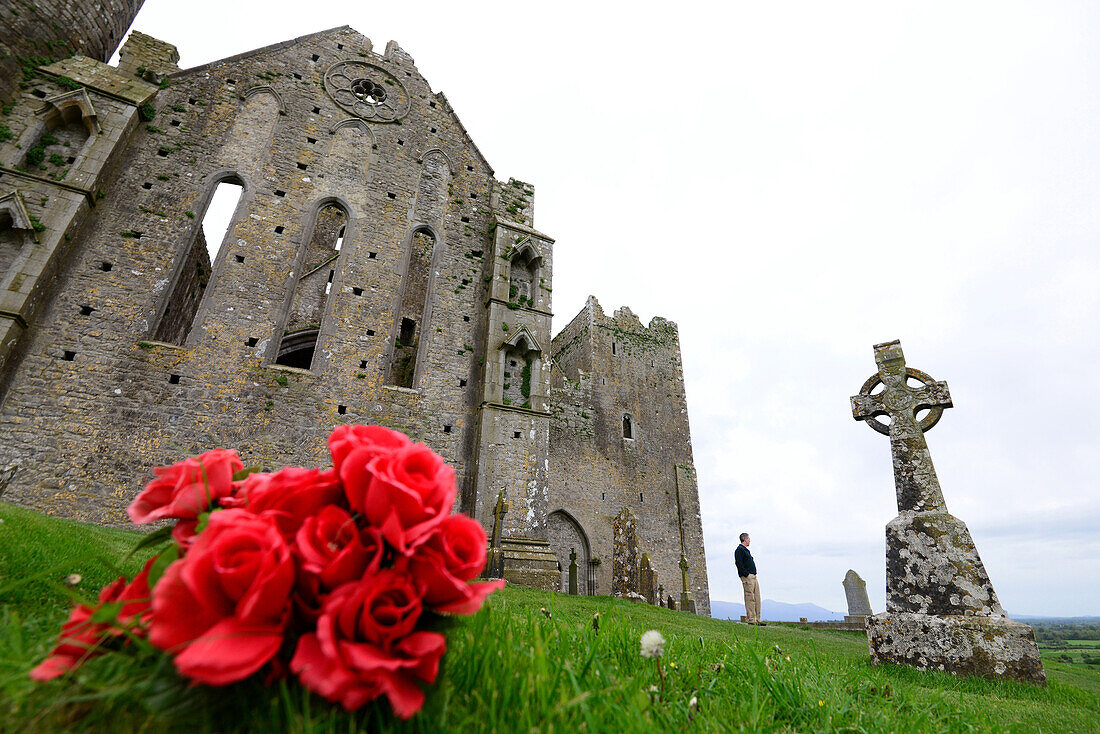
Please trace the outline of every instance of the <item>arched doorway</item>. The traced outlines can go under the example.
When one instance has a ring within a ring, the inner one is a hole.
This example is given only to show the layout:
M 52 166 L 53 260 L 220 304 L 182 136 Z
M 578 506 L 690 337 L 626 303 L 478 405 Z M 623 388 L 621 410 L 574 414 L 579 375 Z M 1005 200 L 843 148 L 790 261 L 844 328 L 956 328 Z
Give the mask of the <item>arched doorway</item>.
M 562 578 L 560 591 L 568 593 L 568 573 L 571 550 L 575 550 L 578 569 L 578 594 L 583 595 L 593 595 L 595 590 L 592 582 L 590 565 L 591 553 L 587 534 L 577 520 L 565 510 L 556 510 L 548 515 L 548 537 L 551 547 L 562 569 Z

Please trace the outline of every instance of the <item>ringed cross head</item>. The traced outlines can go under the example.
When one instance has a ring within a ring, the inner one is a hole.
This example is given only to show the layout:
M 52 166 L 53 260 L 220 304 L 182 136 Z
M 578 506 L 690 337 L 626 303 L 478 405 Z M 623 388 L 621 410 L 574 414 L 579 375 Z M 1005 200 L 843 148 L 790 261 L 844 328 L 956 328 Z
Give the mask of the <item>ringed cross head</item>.
M 890 436 L 899 511 L 924 511 L 945 510 L 943 497 L 923 434 L 934 426 L 942 416 L 943 409 L 953 407 L 947 383 L 933 380 L 928 374 L 906 366 L 900 340 L 875 345 L 875 357 L 879 371 L 865 382 L 857 395 L 850 397 L 854 419 L 864 421 L 875 431 Z M 918 420 L 917 413 L 925 409 L 929 412 Z M 909 379 L 919 382 L 919 386 L 910 386 Z M 879 417 L 888 417 L 889 423 L 880 422 Z M 878 392 L 873 391 L 881 384 L 884 388 Z

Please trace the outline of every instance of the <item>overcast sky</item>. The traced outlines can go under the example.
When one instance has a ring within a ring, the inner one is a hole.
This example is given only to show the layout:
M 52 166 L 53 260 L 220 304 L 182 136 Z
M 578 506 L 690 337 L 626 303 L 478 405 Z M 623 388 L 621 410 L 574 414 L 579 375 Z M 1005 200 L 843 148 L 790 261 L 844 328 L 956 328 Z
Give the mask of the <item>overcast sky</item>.
M 536 185 L 535 226 L 555 238 L 554 329 L 563 327 L 592 294 L 608 313 L 626 304 L 646 322 L 656 314 L 675 320 L 680 328 L 712 598 L 739 601 L 742 593 L 732 564 L 739 531 L 750 531 L 764 597 L 846 610 L 841 580 L 850 567 L 866 578 L 874 611 L 885 609 L 884 526 L 897 514 L 888 439 L 852 419 L 848 399 L 875 370 L 872 344 L 900 338 L 909 365 L 948 382 L 955 406 L 927 436 L 950 511 L 968 525 L 1002 602 L 1009 614 L 1100 615 L 1100 429 L 1100 88 L 1100 9 L 1087 3 L 611 3 L 235 2 L 147 0 L 134 28 L 177 44 L 184 68 L 346 23 L 371 38 L 380 52 L 392 38 L 411 54 L 434 90 L 444 92 L 502 181 L 512 176 Z

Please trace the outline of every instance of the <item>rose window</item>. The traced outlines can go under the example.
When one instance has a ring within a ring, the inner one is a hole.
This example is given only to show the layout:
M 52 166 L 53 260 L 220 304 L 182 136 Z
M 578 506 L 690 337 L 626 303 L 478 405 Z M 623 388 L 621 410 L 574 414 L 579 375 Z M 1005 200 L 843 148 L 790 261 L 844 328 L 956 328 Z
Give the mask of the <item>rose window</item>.
M 337 104 L 352 115 L 375 122 L 391 122 L 405 116 L 409 110 L 409 96 L 403 85 L 391 74 L 380 67 L 360 61 L 344 61 L 333 65 L 325 74 L 325 89 Z
M 387 96 L 384 87 L 366 79 L 357 79 L 352 84 L 351 89 L 353 94 L 359 99 L 373 105 L 377 105 L 383 103 Z

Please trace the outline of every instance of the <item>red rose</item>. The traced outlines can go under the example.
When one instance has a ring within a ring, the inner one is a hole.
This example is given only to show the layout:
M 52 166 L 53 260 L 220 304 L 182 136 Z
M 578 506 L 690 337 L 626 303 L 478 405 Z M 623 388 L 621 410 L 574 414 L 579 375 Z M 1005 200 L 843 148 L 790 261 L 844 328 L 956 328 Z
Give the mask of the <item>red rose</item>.
M 291 539 L 306 518 L 316 514 L 329 505 L 347 506 L 335 470 L 306 469 L 295 467 L 287 467 L 273 473 L 254 473 L 238 484 L 233 496 L 225 499 L 221 504 L 227 507 L 242 508 L 255 515 L 263 513 L 273 514 L 285 538 Z
M 471 615 L 479 609 L 488 595 L 504 586 L 503 580 L 472 584 L 466 582 L 475 578 L 485 569 L 487 536 L 478 522 L 464 515 L 453 515 L 446 518 L 424 543 L 418 547 L 407 562 L 410 573 L 423 591 L 423 603 L 440 612 Z
M 337 473 L 346 457 L 354 449 L 366 449 L 372 458 L 376 455 L 393 452 L 412 443 L 408 437 L 402 433 L 377 425 L 342 425 L 335 428 L 329 438 L 328 444 Z
M 103 588 L 98 596 L 99 604 L 94 608 L 81 604 L 76 606 L 63 626 L 57 644 L 49 656 L 30 672 L 30 677 L 37 681 L 48 681 L 80 665 L 87 659 L 103 653 L 103 643 L 128 633 L 143 637 L 151 614 L 148 572 L 155 558 L 149 560 L 141 572 L 128 585 L 123 577 Z M 113 622 L 94 623 L 89 620 L 107 604 L 114 604 L 119 606 Z
M 157 468 L 153 471 L 158 475 L 133 501 L 128 508 L 127 513 L 134 524 L 143 524 L 166 517 L 191 520 L 214 505 L 216 500 L 229 495 L 232 490 L 232 476 L 244 467 L 235 451 L 214 449 L 196 457 L 189 458 L 170 466 Z
M 340 470 L 340 476 L 351 507 L 363 513 L 371 525 L 379 528 L 387 541 L 400 553 L 407 554 L 450 513 L 456 494 L 454 470 L 429 448 L 421 444 L 411 444 L 390 454 L 372 455 L 370 449 L 360 448 L 352 450 L 345 458 Z
M 289 594 L 294 581 L 294 564 L 291 552 L 272 515 L 257 516 L 238 508 L 212 512 L 208 526 L 196 537 L 186 557 L 170 565 L 154 590 L 150 643 L 174 656 L 179 672 L 196 681 L 219 686 L 246 678 L 273 657 L 281 645 L 289 611 Z
M 375 528 L 358 529 L 354 519 L 342 508 L 331 505 L 325 507 L 316 515 L 306 518 L 295 537 L 295 546 L 303 571 L 319 577 L 323 587 L 331 590 L 345 583 L 359 580 L 366 574 L 374 574 L 380 567 L 384 550 L 384 543 L 379 531 Z
M 416 589 L 406 574 L 387 569 L 358 583 L 346 584 L 331 594 L 318 621 L 316 633 L 307 634 L 300 639 L 290 668 L 309 689 L 352 710 L 385 693 L 398 717 L 407 719 L 422 708 L 425 695 L 416 682 L 432 683 L 437 675 L 440 658 L 445 650 L 445 639 L 440 633 L 413 631 L 422 609 Z

